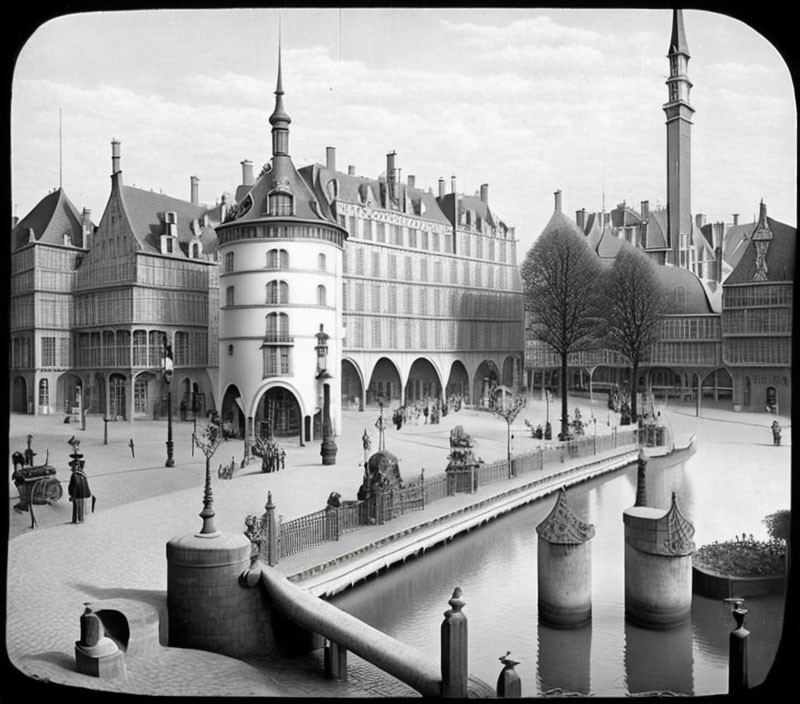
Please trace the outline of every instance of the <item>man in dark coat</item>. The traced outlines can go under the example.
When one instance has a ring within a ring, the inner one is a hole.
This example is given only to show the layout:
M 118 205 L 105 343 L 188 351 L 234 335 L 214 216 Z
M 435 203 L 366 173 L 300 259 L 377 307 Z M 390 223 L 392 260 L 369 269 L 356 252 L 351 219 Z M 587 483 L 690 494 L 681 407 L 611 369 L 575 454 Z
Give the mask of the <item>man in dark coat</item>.
M 69 499 L 73 503 L 72 522 L 77 524 L 83 522 L 92 496 L 87 477 L 83 468 L 85 462 L 79 458 L 83 455 L 78 454 L 71 464 L 71 468 L 72 472 L 68 487 Z

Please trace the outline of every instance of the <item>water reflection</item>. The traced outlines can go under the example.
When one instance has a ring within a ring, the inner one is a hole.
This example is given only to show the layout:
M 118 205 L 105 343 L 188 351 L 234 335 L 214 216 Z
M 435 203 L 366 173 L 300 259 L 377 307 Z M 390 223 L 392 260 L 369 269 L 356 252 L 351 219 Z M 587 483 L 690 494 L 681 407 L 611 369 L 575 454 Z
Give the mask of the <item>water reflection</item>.
M 592 542 L 592 626 L 574 631 L 553 631 L 537 623 L 537 526 L 553 508 L 554 495 L 505 516 L 332 599 L 335 604 L 439 662 L 439 629 L 454 586 L 462 587 L 469 626 L 469 671 L 494 687 L 501 669 L 497 657 L 509 650 L 520 663 L 516 669 L 522 681 L 522 697 L 536 696 L 552 688 L 603 696 L 624 696 L 630 692 L 665 691 L 699 695 L 726 693 L 728 636 L 734 625 L 729 606 L 696 596 L 692 600 L 691 622 L 673 631 L 648 631 L 626 624 L 624 616 L 624 529 L 621 511 L 634 504 L 636 488 L 636 465 L 607 479 L 590 481 L 567 490 L 570 509 L 597 528 Z M 695 524 L 697 546 L 745 531 L 758 535 L 762 517 L 787 505 L 790 467 L 763 466 L 760 448 L 736 447 L 736 463 L 720 457 L 719 443 L 672 467 L 647 467 L 648 494 L 651 505 L 668 509 L 672 491 L 676 491 L 681 511 Z M 751 685 L 763 681 L 775 656 L 783 617 L 782 597 L 748 598 L 749 664 Z M 743 502 L 736 487 L 757 486 Z
M 591 689 L 590 685 L 591 679 L 590 672 L 592 633 L 592 626 L 588 625 L 577 629 L 553 629 L 540 624 L 538 628 L 538 681 L 540 692 L 545 693 L 558 689 L 568 693 L 590 694 Z M 569 653 L 569 657 L 565 658 L 564 653 Z
M 687 622 L 669 630 L 652 631 L 625 622 L 625 653 L 624 658 L 627 689 L 630 694 L 666 691 L 684 695 L 694 695 L 694 671 L 691 622 Z

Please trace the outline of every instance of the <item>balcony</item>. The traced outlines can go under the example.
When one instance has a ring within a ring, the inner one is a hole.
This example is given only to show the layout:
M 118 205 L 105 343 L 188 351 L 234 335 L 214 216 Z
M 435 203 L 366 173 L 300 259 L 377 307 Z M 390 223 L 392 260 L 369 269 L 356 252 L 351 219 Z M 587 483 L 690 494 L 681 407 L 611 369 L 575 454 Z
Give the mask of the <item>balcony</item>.
M 264 335 L 262 346 L 273 345 L 294 345 L 294 337 L 284 332 L 268 332 Z

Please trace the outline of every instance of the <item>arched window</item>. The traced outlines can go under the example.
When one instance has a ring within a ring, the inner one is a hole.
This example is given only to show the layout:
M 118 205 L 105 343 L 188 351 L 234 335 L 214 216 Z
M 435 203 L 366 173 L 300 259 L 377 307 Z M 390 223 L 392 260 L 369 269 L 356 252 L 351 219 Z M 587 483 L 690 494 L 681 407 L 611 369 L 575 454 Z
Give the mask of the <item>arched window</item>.
M 323 285 L 318 285 L 317 288 L 317 304 L 321 306 L 326 306 L 327 304 L 326 287 Z
M 327 267 L 326 256 L 323 252 L 318 255 L 318 269 L 321 271 L 326 271 Z
M 225 260 L 224 271 L 227 273 L 234 271 L 234 252 L 228 252 L 225 256 Z
M 39 406 L 49 406 L 49 383 L 47 379 L 41 379 L 39 383 Z
M 181 366 L 190 364 L 189 346 L 189 336 L 187 332 L 178 331 L 174 335 L 173 358 L 175 366 Z
M 272 249 L 267 252 L 267 268 L 272 269 L 289 269 L 289 259 L 288 252 L 283 249 Z
M 290 342 L 289 333 L 289 316 L 284 313 L 271 313 L 266 316 L 266 342 Z
M 226 306 L 234 306 L 235 302 L 235 290 L 234 286 L 230 286 L 226 288 Z
M 201 251 L 201 245 L 199 241 L 195 240 L 189 243 L 189 258 L 196 259 L 200 257 Z
M 270 216 L 287 216 L 293 214 L 293 197 L 290 193 L 278 192 L 269 194 L 268 199 L 268 212 Z
M 287 304 L 289 301 L 289 289 L 288 284 L 284 281 L 269 281 L 266 286 L 266 302 L 269 304 Z

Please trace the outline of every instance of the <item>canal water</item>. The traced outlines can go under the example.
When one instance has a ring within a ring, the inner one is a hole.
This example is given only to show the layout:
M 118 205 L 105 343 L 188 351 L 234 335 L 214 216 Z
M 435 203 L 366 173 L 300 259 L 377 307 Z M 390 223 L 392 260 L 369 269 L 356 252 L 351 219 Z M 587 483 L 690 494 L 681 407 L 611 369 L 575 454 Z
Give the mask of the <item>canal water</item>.
M 728 634 L 735 626 L 729 605 L 694 595 L 690 623 L 669 631 L 648 631 L 626 624 L 624 616 L 624 529 L 621 512 L 635 502 L 637 468 L 633 465 L 608 478 L 594 480 L 567 490 L 569 507 L 581 518 L 595 525 L 596 535 L 591 541 L 593 617 L 590 626 L 565 632 L 540 625 L 537 618 L 537 525 L 547 516 L 555 500 L 555 494 L 511 513 L 332 598 L 333 604 L 439 661 L 440 625 L 454 587 L 462 587 L 469 632 L 469 671 L 494 687 L 502 667 L 498 659 L 510 651 L 521 679 L 523 696 L 537 696 L 556 690 L 606 697 L 667 690 L 684 696 L 727 693 Z M 790 462 L 775 463 L 768 447 L 731 439 L 700 445 L 695 456 L 670 467 L 647 469 L 648 505 L 666 509 L 675 490 L 680 510 L 694 523 L 696 546 L 746 533 L 758 539 L 768 538 L 762 517 L 790 505 Z M 774 659 L 782 629 L 784 600 L 780 595 L 746 600 L 750 685 L 764 680 Z

